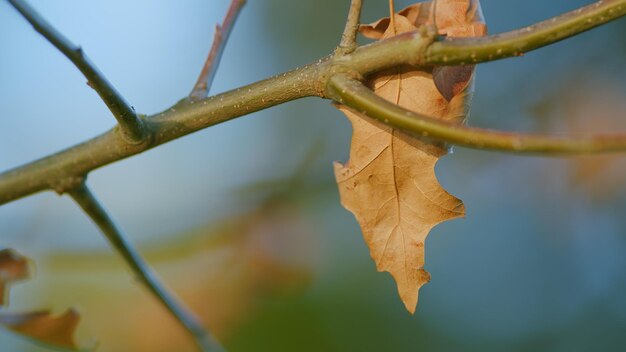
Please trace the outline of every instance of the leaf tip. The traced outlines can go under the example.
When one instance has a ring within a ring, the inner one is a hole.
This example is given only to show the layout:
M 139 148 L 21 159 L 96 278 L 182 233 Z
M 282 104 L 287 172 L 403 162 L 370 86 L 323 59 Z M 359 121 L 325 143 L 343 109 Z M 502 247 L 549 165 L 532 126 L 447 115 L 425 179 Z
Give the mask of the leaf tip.
M 421 268 L 416 271 L 415 280 L 412 280 L 404 285 L 397 281 L 399 295 L 407 311 L 412 315 L 415 313 L 418 302 L 419 292 L 420 288 L 431 280 L 430 274 L 424 269 Z

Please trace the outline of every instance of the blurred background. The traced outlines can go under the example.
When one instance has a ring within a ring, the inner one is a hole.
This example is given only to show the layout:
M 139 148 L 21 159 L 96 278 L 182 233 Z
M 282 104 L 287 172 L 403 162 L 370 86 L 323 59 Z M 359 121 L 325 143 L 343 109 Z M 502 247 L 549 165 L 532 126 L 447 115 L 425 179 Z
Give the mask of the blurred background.
M 351 130 L 347 119 L 327 101 L 313 98 L 293 102 L 219 125 L 91 173 L 89 183 L 107 208 L 175 292 L 185 300 L 232 351 L 622 351 L 626 343 L 626 163 L 625 155 L 561 158 L 520 156 L 458 148 L 437 164 L 438 178 L 447 190 L 465 202 L 468 217 L 439 224 L 427 238 L 427 268 L 433 280 L 420 290 L 420 302 L 414 317 L 405 312 L 390 274 L 376 272 L 354 217 L 340 206 L 331 161 L 348 159 Z M 97 345 L 100 351 L 193 351 L 187 336 L 132 277 L 92 223 L 69 198 L 46 192 L 0 207 L 0 247 L 14 248 L 33 260 L 33 278 L 11 287 L 11 311 L 51 308 L 57 313 L 74 306 L 82 313 L 77 338 L 83 346 Z M 479 66 L 470 125 L 506 130 L 577 134 L 626 130 L 626 20 L 621 20 L 521 57 Z M 30 0 L 38 11 L 85 52 L 137 111 L 148 114 L 161 111 L 189 93 L 209 49 L 215 24 L 223 18 L 229 1 L 59 1 Z M 75 67 L 38 34 L 3 0 L 0 4 L 0 170 L 6 170 L 96 136 L 114 125 L 115 120 Z M 307 63 L 329 54 L 338 43 L 349 4 L 348 0 L 248 1 L 232 34 L 211 93 L 222 92 Z M 507 31 L 571 10 L 592 1 L 482 0 L 482 6 L 491 33 Z M 49 351 L 5 330 L 0 330 L 2 351 Z M 366 0 L 363 23 L 387 16 L 387 0 Z M 399 9 L 411 2 L 396 0 Z

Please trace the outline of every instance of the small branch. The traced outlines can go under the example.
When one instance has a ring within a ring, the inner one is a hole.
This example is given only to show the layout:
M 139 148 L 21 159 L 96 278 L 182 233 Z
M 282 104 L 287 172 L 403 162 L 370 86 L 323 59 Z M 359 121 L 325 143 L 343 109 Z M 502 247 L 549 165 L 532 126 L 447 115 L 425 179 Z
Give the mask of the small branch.
M 456 65 L 470 64 L 495 60 L 515 56 L 519 56 L 525 53 L 576 35 L 626 15 L 626 0 L 605 0 L 596 2 L 567 13 L 524 28 L 505 33 L 476 38 L 451 38 L 435 42 L 427 49 L 423 60 L 423 64 L 440 65 Z
M 535 153 L 565 155 L 626 151 L 626 134 L 600 135 L 577 138 L 567 138 L 511 133 L 468 127 L 439 120 L 407 110 L 380 97 L 360 82 L 343 75 L 337 75 L 332 78 L 329 84 L 329 95 L 336 101 L 379 121 L 396 128 L 421 136 L 471 148 L 494 150 L 519 153 Z
M 11 5 L 43 36 L 69 59 L 83 74 L 87 79 L 89 84 L 98 94 L 116 118 L 122 131 L 124 136 L 130 141 L 137 142 L 141 141 L 144 136 L 144 128 L 142 122 L 138 117 L 133 109 L 126 102 L 123 98 L 90 61 L 84 53 L 81 47 L 75 45 L 71 42 L 53 27 L 28 4 L 21 0 L 8 0 Z
M 357 42 L 356 42 L 360 20 L 362 5 L 362 0 L 352 0 L 351 3 L 346 24 L 342 36 L 340 44 L 340 48 L 345 51 L 342 53 L 346 54 L 352 52 L 357 46 Z
M 232 0 L 229 8 L 221 25 L 216 25 L 212 46 L 196 83 L 192 91 L 189 95 L 189 99 L 196 100 L 207 97 L 222 56 L 224 49 L 236 20 L 247 0 Z
M 178 301 L 158 279 L 131 244 L 126 240 L 124 235 L 95 197 L 84 182 L 67 192 L 101 230 L 114 248 L 118 251 L 137 277 L 148 289 L 168 310 L 194 338 L 201 351 L 224 351 L 220 344 L 204 329 L 196 317 L 185 308 L 182 303 Z

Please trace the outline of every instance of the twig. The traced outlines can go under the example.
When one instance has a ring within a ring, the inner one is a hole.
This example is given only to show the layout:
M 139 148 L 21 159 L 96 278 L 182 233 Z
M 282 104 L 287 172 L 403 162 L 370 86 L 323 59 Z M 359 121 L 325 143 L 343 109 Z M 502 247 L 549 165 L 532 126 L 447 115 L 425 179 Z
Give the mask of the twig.
M 460 65 L 490 61 L 515 56 L 519 56 L 526 52 L 534 50 L 581 33 L 623 16 L 626 14 L 626 0 L 605 0 L 596 2 L 578 9 L 524 28 L 500 34 L 473 38 L 451 38 L 433 43 L 425 53 L 423 63 L 435 65 Z
M 471 148 L 495 150 L 519 153 L 540 153 L 547 155 L 585 154 L 607 152 L 626 151 L 626 134 L 604 135 L 599 135 L 577 138 L 565 138 L 502 132 L 492 130 L 468 127 L 439 120 L 407 110 L 380 97 L 360 82 L 343 75 L 338 75 L 331 78 L 329 94 L 334 100 L 366 115 L 393 127 L 425 137 Z
M 100 229 L 112 245 L 120 254 L 137 277 L 148 289 L 169 311 L 193 337 L 200 350 L 207 352 L 213 352 L 224 351 L 220 344 L 204 329 L 196 317 L 180 302 L 174 297 L 151 270 L 131 244 L 126 240 L 122 231 L 114 222 L 84 182 L 67 192 Z
M 222 25 L 216 25 L 212 46 L 196 83 L 193 89 L 189 95 L 189 99 L 194 100 L 198 100 L 207 97 L 222 56 L 224 49 L 236 20 L 247 0 L 232 0 L 229 8 L 223 20 Z
M 357 42 L 356 42 L 360 20 L 362 5 L 362 0 L 352 0 L 349 11 L 345 27 L 341 37 L 340 48 L 345 51 L 342 53 L 346 54 L 351 52 L 357 47 Z
M 90 61 L 85 54 L 80 46 L 75 45 L 53 27 L 28 4 L 24 1 L 20 0 L 8 0 L 11 5 L 44 37 L 69 59 L 83 74 L 87 79 L 89 84 L 98 94 L 116 118 L 122 131 L 124 136 L 130 141 L 137 142 L 141 141 L 144 136 L 144 128 L 142 122 L 131 107 Z
M 356 76 L 363 76 L 399 65 L 440 64 L 442 60 L 424 58 L 423 53 L 435 45 L 442 45 L 434 53 L 453 46 L 459 51 L 464 44 L 470 49 L 475 42 L 471 40 L 462 42 L 448 41 L 437 42 L 434 34 L 418 32 L 404 34 L 357 48 L 353 53 L 333 59 L 325 58 L 312 65 L 305 66 L 240 88 L 195 102 L 182 102 L 167 110 L 145 118 L 146 123 L 154 136 L 152 143 L 135 145 L 121 144 L 114 130 L 68 149 L 7 171 L 0 174 L 0 205 L 41 191 L 54 189 L 67 178 L 82 176 L 95 169 L 137 154 L 193 132 L 257 111 L 300 98 L 311 96 L 338 99 L 334 93 L 325 91 L 332 75 L 348 72 Z M 591 20 L 596 25 L 601 24 L 596 12 L 585 11 L 586 7 L 543 23 L 553 23 L 550 30 L 545 28 L 541 31 L 548 37 L 538 45 L 526 45 L 525 33 L 520 30 L 502 34 L 511 46 L 523 47 L 523 51 L 530 51 L 545 45 L 559 41 L 567 37 L 591 28 L 577 25 Z M 602 17 L 602 24 L 624 15 L 626 0 L 605 1 L 598 5 L 608 14 L 612 9 L 611 16 Z M 558 24 L 559 18 L 570 18 L 577 15 L 577 21 L 568 21 L 574 28 L 570 30 Z M 492 48 L 494 56 L 498 49 Z M 450 60 L 446 63 L 456 64 Z M 492 36 L 491 40 L 499 40 Z

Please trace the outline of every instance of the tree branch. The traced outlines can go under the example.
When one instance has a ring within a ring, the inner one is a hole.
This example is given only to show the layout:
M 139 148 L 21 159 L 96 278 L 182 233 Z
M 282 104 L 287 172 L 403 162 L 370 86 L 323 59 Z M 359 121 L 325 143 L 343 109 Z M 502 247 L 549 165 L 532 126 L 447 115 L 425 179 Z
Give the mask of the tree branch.
M 28 4 L 24 1 L 20 0 L 8 0 L 11 5 L 44 37 L 71 61 L 83 74 L 87 79 L 89 84 L 98 94 L 116 118 L 123 134 L 130 142 L 140 142 L 144 136 L 145 132 L 142 122 L 138 117 L 133 109 L 126 102 L 123 98 L 90 61 L 85 54 L 80 46 L 76 46 L 53 27 Z
M 518 30 L 483 37 L 467 38 L 451 38 L 433 43 L 426 51 L 422 63 L 432 65 L 460 65 L 477 63 L 496 60 L 513 56 L 519 56 L 526 52 L 534 50 L 581 33 L 626 15 L 626 0 L 602 0 L 564 14 Z
M 221 25 L 216 25 L 212 46 L 196 83 L 192 91 L 189 95 L 189 99 L 194 100 L 198 100 L 207 97 L 224 50 L 224 49 L 236 20 L 241 10 L 245 4 L 247 0 L 232 0 L 229 8 Z
M 563 155 L 626 151 L 626 134 L 600 135 L 576 138 L 555 137 L 501 132 L 492 130 L 468 127 L 443 121 L 407 110 L 380 97 L 360 82 L 344 75 L 336 75 L 330 80 L 328 94 L 334 100 L 368 116 L 378 120 L 388 125 L 419 136 L 477 149 L 484 149 L 520 153 L 535 153 Z
M 362 5 L 362 0 L 352 0 L 351 3 L 346 23 L 342 36 L 340 44 L 340 47 L 344 54 L 352 52 L 357 46 L 357 42 L 356 42 L 360 20 Z
M 328 70 L 328 61 L 324 60 L 319 63 L 301 68 L 231 91 L 194 102 L 183 99 L 171 108 L 151 116 L 145 118 L 146 125 L 152 131 L 153 138 L 142 144 L 126 144 L 114 129 L 110 130 L 99 136 L 62 151 L 0 174 L 0 205 L 37 192 L 50 189 L 63 193 L 66 181 L 85 175 L 92 170 L 137 154 L 193 132 L 260 110 L 306 96 L 322 96 L 323 90 L 318 76 L 322 70 Z
M 113 247 L 117 250 L 140 281 L 167 309 L 194 338 L 195 342 L 202 351 L 209 352 L 224 351 L 220 344 L 204 329 L 197 318 L 185 308 L 183 304 L 177 300 L 159 280 L 132 245 L 126 240 L 124 235 L 92 193 L 85 183 L 81 182 L 74 188 L 67 192 L 101 230 Z
M 182 100 L 172 108 L 145 118 L 146 127 L 152 132 L 152 138 L 141 144 L 132 145 L 124 142 L 114 129 L 102 135 L 73 147 L 0 174 L 0 205 L 45 190 L 64 190 L 63 184 L 74 178 L 84 176 L 92 170 L 137 154 L 177 138 L 213 125 L 292 100 L 309 96 L 339 99 L 334 92 L 326 92 L 326 88 L 331 77 L 338 74 L 347 74 L 355 78 L 361 78 L 378 71 L 400 65 L 422 65 L 443 63 L 435 55 L 429 59 L 424 53 L 441 53 L 447 48 L 461 51 L 463 47 L 468 50 L 476 45 L 475 39 L 465 40 L 443 40 L 426 27 L 418 31 L 404 34 L 357 48 L 349 55 L 339 55 L 324 58 L 313 64 L 231 91 L 197 101 Z M 626 0 L 605 1 L 596 4 L 596 11 L 585 11 L 589 6 L 545 22 L 542 33 L 548 37 L 538 45 L 527 45 L 527 33 L 519 30 L 478 40 L 486 47 L 481 53 L 481 61 L 485 55 L 493 54 L 492 61 L 505 56 L 497 56 L 497 46 L 488 45 L 490 40 L 498 41 L 505 37 L 511 46 L 519 46 L 524 53 L 591 28 L 579 24 L 590 21 L 595 26 L 607 22 L 625 14 Z M 581 140 L 573 144 L 567 140 L 554 140 L 546 145 L 543 140 L 532 139 L 522 141 L 525 145 L 532 144 L 534 152 L 564 148 L 573 153 L 583 149 L 592 152 L 604 150 L 606 138 L 602 138 L 600 145 L 597 139 L 586 140 L 581 148 Z M 564 18 L 576 18 L 575 22 L 567 20 L 571 29 L 556 24 Z M 621 149 L 619 136 L 608 149 L 614 150 Z M 460 64 L 459 58 L 449 58 L 446 64 Z M 502 148 L 514 147 L 516 143 L 511 138 Z M 597 11 L 606 15 L 601 20 Z M 461 144 L 462 139 L 454 142 Z

